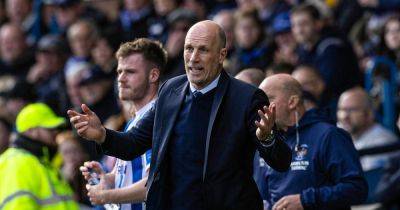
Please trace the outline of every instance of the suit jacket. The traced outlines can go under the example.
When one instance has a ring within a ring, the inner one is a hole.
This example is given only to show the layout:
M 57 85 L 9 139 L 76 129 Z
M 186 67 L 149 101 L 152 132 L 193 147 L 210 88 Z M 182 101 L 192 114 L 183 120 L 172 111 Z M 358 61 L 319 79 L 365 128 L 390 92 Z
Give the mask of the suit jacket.
M 252 177 L 253 169 L 253 159 L 256 147 L 260 154 L 271 167 L 279 171 L 284 171 L 288 169 L 291 158 L 290 148 L 281 139 L 277 138 L 269 145 L 260 144 L 256 136 L 256 127 L 254 121 L 260 119 L 256 111 L 269 103 L 267 97 L 264 92 L 257 88 L 230 77 L 226 72 L 222 71 L 213 102 L 209 122 L 206 143 L 203 171 L 203 177 L 204 194 L 198 196 L 204 196 L 206 209 L 262 209 L 263 204 L 260 194 Z M 126 160 L 130 160 L 142 154 L 147 150 L 152 148 L 151 166 L 148 180 L 147 209 L 165 209 L 167 188 L 167 166 L 165 158 L 168 146 L 167 146 L 182 103 L 189 88 L 189 84 L 186 75 L 182 75 L 169 80 L 163 84 L 159 91 L 158 100 L 153 108 L 142 119 L 137 126 L 126 133 L 106 130 L 106 140 L 101 146 L 105 153 Z

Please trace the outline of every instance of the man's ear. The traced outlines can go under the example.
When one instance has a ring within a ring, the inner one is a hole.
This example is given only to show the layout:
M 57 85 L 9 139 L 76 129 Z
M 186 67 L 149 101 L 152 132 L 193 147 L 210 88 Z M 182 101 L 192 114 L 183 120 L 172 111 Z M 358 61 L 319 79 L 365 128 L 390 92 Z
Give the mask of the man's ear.
M 219 63 L 222 65 L 227 55 L 227 49 L 226 48 L 222 48 L 220 51 L 219 58 Z
M 298 95 L 292 95 L 289 97 L 288 104 L 288 108 L 291 110 L 295 109 L 298 105 L 300 103 L 300 99 Z
M 150 71 L 148 77 L 149 75 L 149 82 L 151 83 L 155 83 L 159 81 L 160 74 L 160 70 L 157 68 L 152 68 Z

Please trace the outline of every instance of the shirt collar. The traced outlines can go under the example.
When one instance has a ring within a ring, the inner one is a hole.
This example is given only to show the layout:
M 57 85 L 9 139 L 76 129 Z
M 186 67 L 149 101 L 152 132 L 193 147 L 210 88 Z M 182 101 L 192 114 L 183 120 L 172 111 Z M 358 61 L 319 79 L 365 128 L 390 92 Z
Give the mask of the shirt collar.
M 190 89 L 192 93 L 197 90 L 198 91 L 199 91 L 203 94 L 207 93 L 208 92 L 217 87 L 220 76 L 220 73 L 211 83 L 202 89 L 198 90 L 190 83 Z
M 155 102 L 156 99 L 154 99 L 140 109 L 139 110 L 135 112 L 135 116 L 140 116 L 147 112 L 147 111 L 151 109 L 151 108 Z

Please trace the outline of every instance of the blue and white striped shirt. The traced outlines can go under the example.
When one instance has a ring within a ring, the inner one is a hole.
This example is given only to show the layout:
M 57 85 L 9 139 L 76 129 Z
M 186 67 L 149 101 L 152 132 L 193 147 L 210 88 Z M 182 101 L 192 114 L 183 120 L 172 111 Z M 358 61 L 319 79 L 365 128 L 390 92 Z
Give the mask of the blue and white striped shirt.
M 115 188 L 122 188 L 130 185 L 139 181 L 143 178 L 147 176 L 148 170 L 150 166 L 151 150 L 148 150 L 145 154 L 130 161 L 125 161 L 118 158 L 115 165 L 116 174 L 115 175 Z M 145 106 L 138 111 L 136 113 L 135 117 L 130 120 L 125 128 L 125 132 L 136 126 L 138 122 L 144 115 L 154 105 L 155 99 Z M 145 209 L 143 203 L 141 204 L 121 204 L 120 207 L 121 210 L 141 210 Z

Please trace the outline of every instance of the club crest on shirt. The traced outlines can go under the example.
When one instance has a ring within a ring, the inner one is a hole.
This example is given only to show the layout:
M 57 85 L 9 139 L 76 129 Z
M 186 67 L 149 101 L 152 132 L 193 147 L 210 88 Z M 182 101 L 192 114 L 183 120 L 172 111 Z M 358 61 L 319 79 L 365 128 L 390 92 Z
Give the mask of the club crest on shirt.
M 291 169 L 292 171 L 297 170 L 307 170 L 307 169 L 309 165 L 309 161 L 305 159 L 308 152 L 308 145 L 304 144 L 298 146 L 297 150 L 295 150 L 296 154 L 294 158 L 294 162 L 293 160 L 291 164 Z
M 308 145 L 304 144 L 303 144 L 299 146 L 296 152 L 296 155 L 295 160 L 299 161 L 305 159 L 303 158 L 307 155 L 308 149 Z

